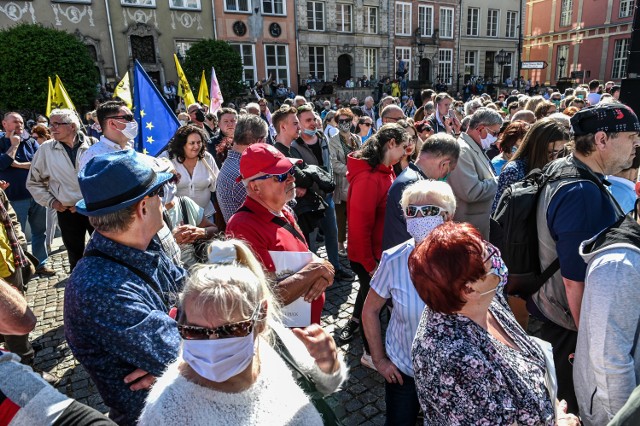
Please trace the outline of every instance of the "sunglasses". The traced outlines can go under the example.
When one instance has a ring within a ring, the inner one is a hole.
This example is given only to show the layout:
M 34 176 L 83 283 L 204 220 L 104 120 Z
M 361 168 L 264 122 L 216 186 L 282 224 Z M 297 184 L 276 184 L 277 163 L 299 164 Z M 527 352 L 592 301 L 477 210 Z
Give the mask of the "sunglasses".
M 408 218 L 413 218 L 417 216 L 418 212 L 421 212 L 423 217 L 435 216 L 440 215 L 447 212 L 445 209 L 438 206 L 430 205 L 408 205 L 405 209 L 405 216 Z
M 106 117 L 106 119 L 118 119 L 130 122 L 134 120 L 134 115 L 132 114 L 126 114 L 124 115 L 119 115 Z
M 372 123 L 364 122 L 360 122 L 362 123 L 358 123 L 362 126 L 364 126 L 371 127 L 372 125 Z
M 157 196 L 162 197 L 160 198 L 164 197 L 164 185 L 161 185 L 161 186 L 152 191 L 147 194 L 147 197 L 151 198 Z
M 269 174 L 252 179 L 252 181 L 263 180 L 265 180 L 271 178 L 275 178 L 276 181 L 280 183 L 285 182 L 289 176 L 293 176 L 294 175 L 294 171 L 293 166 L 290 170 L 284 173 L 275 175 L 271 174 Z
M 339 118 L 338 123 L 351 123 L 352 120 L 350 119 L 340 119 Z
M 241 337 L 245 337 L 252 333 L 255 323 L 259 316 L 261 305 L 258 305 L 251 317 L 247 320 L 220 326 L 212 329 L 204 327 L 178 324 L 177 328 L 182 339 L 187 340 L 207 340 L 212 339 L 211 335 L 216 339 L 234 338 Z

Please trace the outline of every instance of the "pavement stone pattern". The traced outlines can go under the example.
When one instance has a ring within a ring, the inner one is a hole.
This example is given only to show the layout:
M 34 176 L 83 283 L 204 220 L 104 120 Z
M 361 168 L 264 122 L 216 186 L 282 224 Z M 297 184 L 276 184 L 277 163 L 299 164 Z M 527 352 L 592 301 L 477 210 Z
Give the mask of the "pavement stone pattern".
M 64 335 L 63 317 L 64 291 L 68 277 L 69 265 L 66 251 L 62 248 L 50 255 L 48 264 L 58 273 L 51 277 L 34 277 L 28 285 L 26 296 L 29 304 L 38 319 L 37 327 L 31 334 L 31 342 L 38 347 L 34 364 L 35 368 L 50 373 L 59 379 L 56 387 L 65 394 L 104 413 L 109 411 L 88 374 L 73 356 L 66 342 Z M 338 347 L 350 369 L 349 378 L 341 390 L 328 397 L 328 402 L 345 425 L 383 425 L 385 420 L 384 379 L 376 372 L 359 364 L 363 349 L 359 335 L 352 342 Z M 359 286 L 358 280 L 351 282 L 336 282 L 326 290 L 326 301 L 321 323 L 330 334 L 335 335 L 347 322 L 350 317 Z M 347 258 L 341 258 L 344 267 L 348 269 L 349 265 Z M 319 255 L 326 258 L 324 247 L 319 250 Z

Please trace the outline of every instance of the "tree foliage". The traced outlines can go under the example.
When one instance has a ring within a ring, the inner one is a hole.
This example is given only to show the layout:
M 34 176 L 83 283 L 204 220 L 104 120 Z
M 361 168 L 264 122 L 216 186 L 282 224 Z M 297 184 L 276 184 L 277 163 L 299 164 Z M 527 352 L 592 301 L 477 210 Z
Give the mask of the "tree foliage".
M 194 90 L 196 96 L 200 81 L 203 69 L 209 86 L 211 84 L 210 77 L 212 65 L 215 69 L 216 74 L 224 100 L 229 101 L 241 95 L 245 88 L 242 82 L 242 72 L 243 68 L 241 58 L 238 52 L 226 41 L 208 39 L 199 41 L 192 45 L 186 53 L 185 61 L 182 65 L 185 73 Z
M 0 31 L 0 104 L 0 110 L 29 110 L 42 113 L 45 111 L 48 91 L 48 76 L 55 84 L 55 74 L 59 76 L 76 108 L 81 111 L 91 107 L 96 95 L 96 86 L 99 81 L 99 76 L 93 60 L 84 44 L 71 34 L 66 32 L 31 24 L 22 24 Z

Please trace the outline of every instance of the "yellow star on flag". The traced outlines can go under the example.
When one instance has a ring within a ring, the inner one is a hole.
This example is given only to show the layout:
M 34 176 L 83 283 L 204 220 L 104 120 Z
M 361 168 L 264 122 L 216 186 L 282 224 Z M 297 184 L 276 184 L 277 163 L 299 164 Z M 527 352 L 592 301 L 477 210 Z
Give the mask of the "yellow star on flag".
M 146 114 L 143 109 L 142 111 L 141 109 L 140 114 L 141 118 L 143 118 L 147 115 Z
M 147 155 L 148 153 L 148 151 L 145 147 L 143 150 L 143 154 Z
M 152 136 L 148 136 L 150 137 L 147 137 L 147 143 L 151 143 L 150 144 L 154 142 L 154 140 Z
M 147 122 L 146 127 L 146 128 L 150 130 L 154 127 L 152 123 L 153 122 Z

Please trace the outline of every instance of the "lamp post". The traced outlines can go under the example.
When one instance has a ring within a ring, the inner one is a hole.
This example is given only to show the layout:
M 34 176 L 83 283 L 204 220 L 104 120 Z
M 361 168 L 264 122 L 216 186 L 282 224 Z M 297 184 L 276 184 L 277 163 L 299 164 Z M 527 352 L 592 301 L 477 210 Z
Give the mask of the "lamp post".
M 563 71 L 564 67 L 566 63 L 566 58 L 564 57 L 560 57 L 558 60 L 558 64 L 560 69 L 559 74 L 559 79 L 563 77 L 564 76 Z
M 424 52 L 425 44 L 422 39 L 421 28 L 417 27 L 414 33 L 415 43 L 417 47 L 418 57 L 418 76 L 417 80 L 420 81 L 422 74 L 422 60 Z
M 508 59 L 508 54 L 503 50 L 505 49 L 501 49 L 495 57 L 495 61 L 497 62 L 500 67 L 500 88 L 503 84 L 503 68 L 506 63 L 507 63 Z

